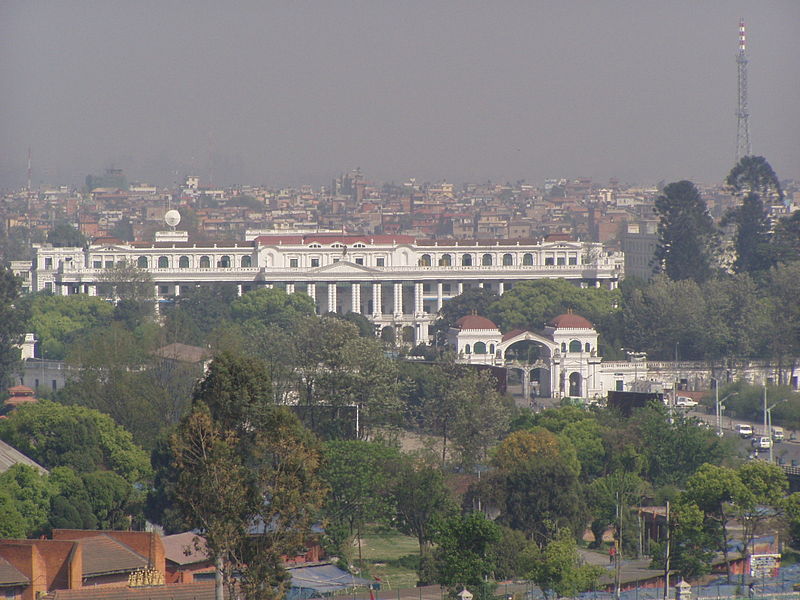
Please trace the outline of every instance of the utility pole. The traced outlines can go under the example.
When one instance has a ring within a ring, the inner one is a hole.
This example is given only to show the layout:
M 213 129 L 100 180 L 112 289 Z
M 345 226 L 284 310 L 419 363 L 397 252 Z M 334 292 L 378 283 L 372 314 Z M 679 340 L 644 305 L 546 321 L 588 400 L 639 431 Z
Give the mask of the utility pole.
M 666 547 L 665 557 L 664 580 L 664 586 L 663 599 L 668 600 L 670 580 L 670 546 L 671 538 L 670 515 L 670 501 L 666 500 L 666 526 L 667 530 Z

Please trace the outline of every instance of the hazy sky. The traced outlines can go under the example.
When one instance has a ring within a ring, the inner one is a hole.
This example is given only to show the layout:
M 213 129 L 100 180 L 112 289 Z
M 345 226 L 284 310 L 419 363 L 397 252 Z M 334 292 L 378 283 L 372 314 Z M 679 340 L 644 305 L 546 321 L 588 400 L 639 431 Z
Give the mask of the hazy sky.
M 677 0 L 377 1 L 324 0 L 316 1 L 60 1 L 0 0 L 0 81 L 3 107 L 0 122 L 0 187 L 24 184 L 28 146 L 32 148 L 34 183 L 77 182 L 112 165 L 123 168 L 130 178 L 166 185 L 190 172 L 215 183 L 320 184 L 358 165 L 371 180 L 526 181 L 539 185 L 546 177 L 590 177 L 600 182 L 614 176 L 630 183 L 685 179 L 718 183 L 734 164 L 736 145 L 736 54 L 739 17 L 748 25 L 750 122 L 753 153 L 766 156 L 781 178 L 800 178 L 800 0 Z

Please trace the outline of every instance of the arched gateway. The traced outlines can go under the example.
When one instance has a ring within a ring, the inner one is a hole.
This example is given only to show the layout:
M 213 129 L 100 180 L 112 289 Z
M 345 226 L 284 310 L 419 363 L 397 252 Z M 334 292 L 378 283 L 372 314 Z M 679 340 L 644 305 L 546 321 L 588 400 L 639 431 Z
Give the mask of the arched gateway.
M 569 312 L 552 319 L 541 333 L 528 330 L 516 329 L 505 334 L 489 319 L 476 315 L 463 316 L 448 333 L 448 344 L 459 356 L 459 362 L 474 364 L 488 364 L 505 367 L 519 374 L 525 397 L 561 397 L 568 396 L 586 398 L 598 394 L 597 371 L 601 361 L 597 354 L 597 332 L 589 321 L 579 315 Z

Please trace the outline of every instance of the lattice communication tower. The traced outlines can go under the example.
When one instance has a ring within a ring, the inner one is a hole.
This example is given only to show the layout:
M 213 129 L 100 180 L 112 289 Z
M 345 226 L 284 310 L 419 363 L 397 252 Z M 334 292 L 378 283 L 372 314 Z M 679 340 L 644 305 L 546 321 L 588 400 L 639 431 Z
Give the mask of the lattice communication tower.
M 748 61 L 746 53 L 746 38 L 745 21 L 741 19 L 739 25 L 739 50 L 737 54 L 738 88 L 737 129 L 737 146 L 736 159 L 737 163 L 742 157 L 751 155 L 751 147 L 749 131 L 749 117 L 747 83 L 747 67 Z

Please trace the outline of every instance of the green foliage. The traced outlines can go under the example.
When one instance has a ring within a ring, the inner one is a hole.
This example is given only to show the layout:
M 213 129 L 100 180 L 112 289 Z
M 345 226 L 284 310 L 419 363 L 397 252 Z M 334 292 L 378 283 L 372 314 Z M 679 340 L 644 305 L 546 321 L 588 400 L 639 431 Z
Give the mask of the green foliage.
M 662 195 L 656 200 L 655 211 L 659 218 L 658 232 L 659 242 L 655 256 L 659 270 L 665 273 L 673 281 L 691 279 L 698 282 L 704 281 L 712 275 L 712 248 L 714 232 L 714 226 L 705 202 L 692 182 L 680 181 L 666 186 Z
M 231 320 L 231 304 L 238 298 L 236 285 L 231 284 L 216 284 L 205 286 L 199 286 L 186 290 L 182 290 L 181 295 L 175 298 L 175 307 L 166 311 L 168 329 L 187 336 L 185 343 L 198 343 L 203 336 L 207 336 L 213 331 Z
M 250 319 L 255 319 L 267 324 L 275 324 L 285 329 L 289 329 L 298 322 L 301 318 L 313 315 L 315 311 L 314 302 L 307 294 L 299 293 L 287 294 L 284 290 L 277 288 L 262 288 L 244 294 L 231 303 L 231 315 L 235 321 L 244 322 Z
M 477 597 L 484 588 L 484 582 L 495 569 L 492 550 L 493 545 L 500 541 L 501 533 L 500 527 L 480 513 L 472 513 L 466 516 L 454 515 L 440 522 L 434 534 L 434 540 L 436 544 L 435 559 L 438 583 L 447 587 L 452 591 L 457 592 L 459 586 L 466 586 Z
M 741 205 L 729 210 L 722 221 L 722 225 L 734 225 L 736 230 L 734 240 L 734 245 L 736 256 L 733 266 L 736 272 L 754 273 L 770 268 L 773 264 L 773 253 L 770 244 L 770 233 L 771 225 L 768 217 L 768 213 L 759 195 L 755 193 L 748 193 L 744 198 Z
M 783 193 L 777 176 L 769 163 L 761 156 L 745 156 L 734 166 L 726 178 L 726 183 L 735 195 L 750 194 L 756 194 L 763 198 L 779 200 L 783 198 Z
M 644 460 L 644 476 L 657 487 L 669 484 L 681 486 L 706 461 L 720 463 L 725 453 L 724 447 L 718 437 L 711 431 L 698 427 L 694 420 L 680 415 L 670 416 L 663 405 L 653 404 L 634 413 L 630 425 L 639 443 L 638 449 Z
M 533 566 L 529 574 L 530 578 L 541 588 L 547 599 L 553 596 L 557 598 L 576 596 L 580 592 L 587 591 L 594 588 L 599 578 L 606 571 L 600 567 L 583 564 L 578 551 L 574 536 L 569 530 L 561 530 L 545 547 L 537 552 L 531 547 Z
M 453 327 L 458 319 L 467 315 L 474 314 L 485 316 L 489 315 L 489 307 L 500 298 L 497 293 L 485 288 L 467 288 L 462 294 L 445 300 L 436 320 L 431 328 L 434 337 L 438 339 L 439 343 L 443 343 L 449 328 Z
M 9 269 L 0 264 L 0 388 L 4 389 L 10 380 L 19 359 L 19 350 L 14 346 L 22 340 L 23 326 L 20 310 L 14 306 L 20 291 L 20 285 L 18 280 Z
M 86 245 L 87 241 L 85 236 L 71 224 L 65 221 L 59 221 L 47 234 L 47 243 L 51 244 L 55 247 L 82 247 Z
M 30 316 L 27 327 L 34 332 L 39 340 L 39 349 L 43 358 L 62 359 L 66 357 L 68 347 L 73 344 L 80 335 L 110 323 L 114 310 L 112 304 L 98 297 L 83 295 L 55 296 L 44 294 L 36 294 L 32 299 L 30 306 Z
M 19 537 L 26 537 L 42 532 L 45 528 L 48 521 L 50 506 L 50 499 L 53 494 L 53 490 L 47 479 L 47 475 L 42 475 L 35 469 L 26 465 L 16 464 L 0 475 L 0 505 L 4 505 L 5 518 L 12 518 L 19 514 L 20 520 L 19 524 L 8 522 L 0 522 L 0 531 L 8 531 L 16 533 L 25 532 Z
M 427 553 L 427 546 L 432 537 L 432 522 L 443 517 L 452 510 L 453 504 L 445 484 L 442 472 L 437 468 L 408 456 L 404 456 L 400 463 L 392 485 L 391 493 L 396 505 L 397 528 L 402 532 L 416 537 L 419 543 L 421 555 Z
M 391 493 L 394 483 L 394 475 L 400 463 L 400 455 L 398 450 L 378 442 L 368 442 L 357 440 L 348 441 L 329 441 L 324 444 L 324 466 L 319 474 L 330 490 L 324 509 L 326 516 L 334 523 L 347 526 L 348 537 L 358 532 L 365 522 L 377 520 L 388 522 L 394 514 L 396 508 L 395 501 Z M 340 545 L 346 540 L 340 540 Z
M 703 512 L 693 503 L 688 501 L 683 497 L 678 497 L 670 506 L 670 568 L 676 570 L 686 580 L 695 579 L 709 573 L 718 543 L 714 527 L 709 527 L 704 521 Z M 652 561 L 651 568 L 664 569 L 666 557 L 666 543 L 653 543 L 651 550 Z
M 131 434 L 118 425 L 108 416 L 92 409 L 76 406 L 65 406 L 41 399 L 38 403 L 18 407 L 7 419 L 0 421 L 0 438 L 45 467 L 70 466 L 78 472 L 89 472 L 108 468 L 130 482 L 141 481 L 150 475 L 148 456 L 133 443 Z
M 548 320 L 571 309 L 595 323 L 602 323 L 615 313 L 621 297 L 619 291 L 600 288 L 581 288 L 563 279 L 544 279 L 535 281 L 521 281 L 489 306 L 487 315 L 494 320 L 503 331 L 520 328 L 540 330 Z

